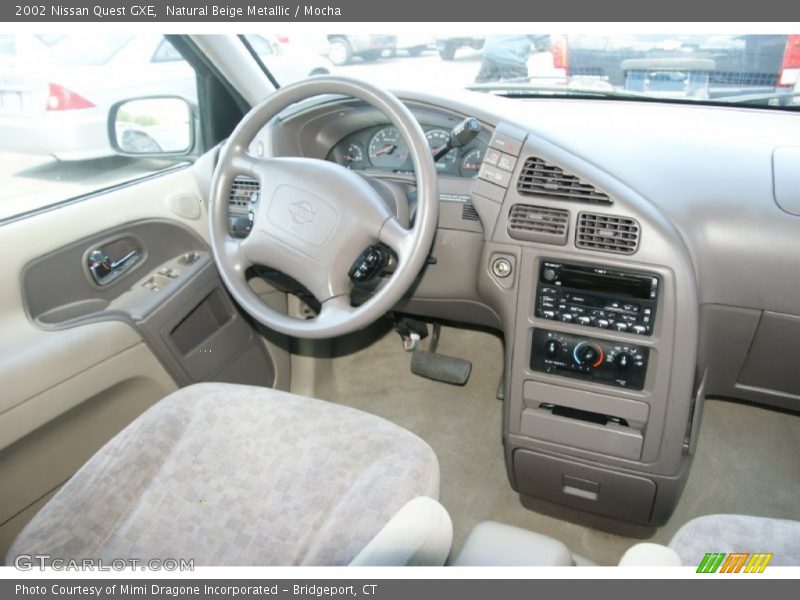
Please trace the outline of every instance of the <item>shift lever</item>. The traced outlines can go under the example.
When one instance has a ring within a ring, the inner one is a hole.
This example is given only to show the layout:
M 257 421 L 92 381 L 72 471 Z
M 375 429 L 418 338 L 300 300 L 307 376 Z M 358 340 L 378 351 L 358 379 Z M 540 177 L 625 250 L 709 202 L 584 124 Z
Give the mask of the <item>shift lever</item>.
M 481 130 L 480 122 L 476 118 L 470 117 L 463 120 L 452 129 L 448 140 L 444 147 L 437 151 L 433 156 L 434 162 L 438 161 L 452 149 L 465 146 L 475 139 Z

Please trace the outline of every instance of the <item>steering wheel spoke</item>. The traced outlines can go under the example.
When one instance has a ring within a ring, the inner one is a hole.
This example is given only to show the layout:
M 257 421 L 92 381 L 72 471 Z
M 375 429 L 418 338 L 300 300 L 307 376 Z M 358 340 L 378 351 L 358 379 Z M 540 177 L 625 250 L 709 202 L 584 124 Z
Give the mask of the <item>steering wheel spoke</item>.
M 256 169 L 257 160 L 246 153 L 243 148 L 237 147 L 230 150 L 230 153 L 228 157 L 230 172 L 235 175 L 244 175 L 252 177 L 257 177 L 258 175 Z
M 390 217 L 382 226 L 378 236 L 379 240 L 393 250 L 401 260 L 405 258 L 407 253 L 408 242 L 411 231 L 405 228 L 395 217 Z
M 321 323 L 332 325 L 345 321 L 352 317 L 355 309 L 351 304 L 349 293 L 335 296 L 329 298 L 322 303 L 320 313 L 315 319 Z

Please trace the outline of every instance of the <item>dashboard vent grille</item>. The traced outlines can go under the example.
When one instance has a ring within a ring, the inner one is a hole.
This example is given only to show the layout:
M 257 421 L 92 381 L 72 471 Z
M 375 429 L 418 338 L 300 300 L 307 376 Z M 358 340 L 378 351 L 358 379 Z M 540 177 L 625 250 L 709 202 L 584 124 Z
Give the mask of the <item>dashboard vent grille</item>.
M 473 221 L 479 221 L 479 216 L 475 208 L 470 202 L 467 202 L 462 205 L 462 220 Z
M 624 254 L 633 254 L 637 249 L 639 241 L 640 229 L 639 225 L 634 219 L 618 216 L 583 212 L 579 214 L 575 242 L 577 247 L 586 249 Z
M 228 199 L 228 206 L 238 212 L 248 212 L 252 201 L 254 200 L 253 195 L 260 191 L 260 185 L 258 181 L 246 176 L 239 175 L 234 180 L 231 186 Z
M 537 157 L 528 157 L 524 164 L 517 183 L 517 191 L 522 194 L 539 195 L 564 200 L 611 204 L 612 200 L 606 193 L 599 190 L 590 184 L 554 165 L 546 162 L 542 159 Z
M 229 192 L 228 201 L 229 233 L 235 237 L 243 238 L 249 234 L 253 225 L 253 214 L 259 199 L 260 183 L 256 180 L 246 176 L 239 175 L 233 181 Z
M 560 245 L 565 245 L 567 240 L 568 226 L 570 216 L 567 210 L 521 204 L 516 204 L 511 207 L 509 215 L 507 230 L 509 235 L 516 239 Z

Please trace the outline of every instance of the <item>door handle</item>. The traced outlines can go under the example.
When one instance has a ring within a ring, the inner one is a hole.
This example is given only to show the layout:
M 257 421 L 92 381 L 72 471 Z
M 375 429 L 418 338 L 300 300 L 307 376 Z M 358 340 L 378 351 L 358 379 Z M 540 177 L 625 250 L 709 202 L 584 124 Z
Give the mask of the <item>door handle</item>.
M 140 250 L 136 249 L 131 250 L 122 256 L 114 260 L 109 259 L 106 253 L 99 249 L 95 249 L 90 252 L 88 256 L 88 269 L 95 283 L 101 286 L 108 285 L 134 266 L 140 260 L 141 256 Z
M 130 262 L 132 267 L 132 263 L 134 263 L 138 260 L 139 252 L 138 250 L 132 250 L 126 254 L 110 264 L 111 270 L 123 267 Z

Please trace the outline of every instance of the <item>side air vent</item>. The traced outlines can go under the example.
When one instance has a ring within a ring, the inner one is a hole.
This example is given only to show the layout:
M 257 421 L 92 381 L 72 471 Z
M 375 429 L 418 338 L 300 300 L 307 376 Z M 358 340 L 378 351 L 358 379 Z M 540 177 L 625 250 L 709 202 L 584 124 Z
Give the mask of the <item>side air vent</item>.
M 236 237 L 246 237 L 252 229 L 253 219 L 253 214 L 259 198 L 260 186 L 259 182 L 249 177 L 240 175 L 235 178 L 231 186 L 228 199 L 229 232 Z
M 462 205 L 462 220 L 473 221 L 479 221 L 479 216 L 475 208 L 470 202 L 467 202 Z
M 626 217 L 580 212 L 578 218 L 578 222 L 575 242 L 577 247 L 592 250 L 624 254 L 633 254 L 637 249 L 639 241 L 640 231 L 639 224 L 634 220 Z
M 569 217 L 569 211 L 545 207 L 520 204 L 516 204 L 511 207 L 507 228 L 508 234 L 515 239 L 559 245 L 565 245 L 567 240 Z
M 606 193 L 599 190 L 590 184 L 554 165 L 546 162 L 539 157 L 528 157 L 524 164 L 517 183 L 517 191 L 522 194 L 544 196 L 564 200 L 611 204 L 612 200 Z

